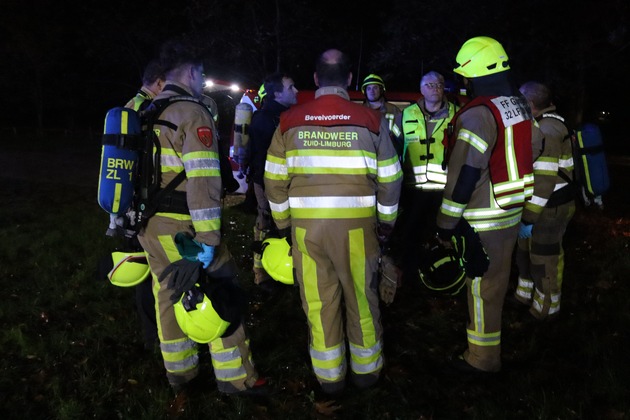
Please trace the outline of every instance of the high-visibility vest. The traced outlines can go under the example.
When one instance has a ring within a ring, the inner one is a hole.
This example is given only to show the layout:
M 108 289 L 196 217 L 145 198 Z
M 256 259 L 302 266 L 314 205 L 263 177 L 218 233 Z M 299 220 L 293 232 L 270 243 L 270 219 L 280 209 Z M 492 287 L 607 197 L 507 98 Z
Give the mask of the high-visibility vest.
M 497 125 L 497 141 L 492 151 L 489 163 L 492 187 L 496 202 L 503 209 L 520 208 L 532 197 L 534 183 L 532 149 L 532 120 L 531 115 L 523 115 L 515 104 L 517 97 L 496 96 L 483 96 L 474 99 L 458 112 L 456 113 L 447 130 L 447 148 L 453 148 L 457 134 L 453 129 L 460 114 L 475 106 L 483 105 L 489 108 L 493 115 Z M 448 163 L 449 154 L 447 149 L 446 163 Z
M 447 125 L 457 111 L 457 106 L 447 101 L 448 117 L 428 121 L 435 124 L 432 134 L 427 132 L 427 125 L 424 113 L 417 103 L 404 109 L 402 120 L 404 138 L 403 157 L 405 169 L 405 178 L 404 182 L 408 185 L 414 185 L 417 189 L 434 190 L 442 190 L 446 184 L 447 171 L 443 168 L 444 152 L 444 136 Z

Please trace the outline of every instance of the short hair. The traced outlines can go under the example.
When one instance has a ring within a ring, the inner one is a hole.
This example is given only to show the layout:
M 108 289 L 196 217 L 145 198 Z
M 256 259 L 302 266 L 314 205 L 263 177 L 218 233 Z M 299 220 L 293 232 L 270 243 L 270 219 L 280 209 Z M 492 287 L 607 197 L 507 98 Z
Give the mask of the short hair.
M 143 85 L 148 86 L 153 84 L 159 79 L 164 80 L 165 78 L 164 70 L 160 61 L 156 59 L 149 62 L 145 68 L 142 78 Z
M 289 78 L 286 74 L 279 72 L 267 76 L 264 81 L 264 88 L 267 95 L 271 95 L 270 98 L 273 99 L 275 98 L 275 92 L 282 92 L 284 88 L 283 81 L 284 78 Z
M 438 79 L 440 83 L 444 84 L 445 81 L 443 76 L 439 73 L 435 71 L 430 71 L 428 72 L 422 76 L 420 83 L 420 87 L 422 87 L 422 85 L 425 80 L 430 77 Z
M 321 54 L 316 63 L 316 72 L 320 87 L 329 86 L 339 86 L 347 88 L 348 76 L 351 71 L 351 65 L 349 57 L 344 53 L 338 50 L 332 49 L 333 50 L 328 50 Z
M 522 95 L 533 104 L 536 109 L 541 110 L 551 106 L 552 102 L 551 93 L 550 89 L 542 83 L 534 81 L 530 81 L 523 84 L 519 89 Z
M 193 65 L 198 66 L 203 65 L 203 60 L 201 57 L 200 50 L 191 39 L 182 37 L 177 39 L 170 40 L 163 44 L 160 51 L 160 61 L 164 71 L 164 73 L 168 74 L 184 65 Z

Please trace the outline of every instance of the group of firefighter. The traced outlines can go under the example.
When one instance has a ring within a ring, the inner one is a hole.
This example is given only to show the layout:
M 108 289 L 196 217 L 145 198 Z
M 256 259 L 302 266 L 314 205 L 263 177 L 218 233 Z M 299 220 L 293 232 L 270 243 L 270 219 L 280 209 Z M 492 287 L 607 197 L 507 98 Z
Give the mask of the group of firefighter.
M 268 291 L 278 287 L 276 281 L 297 284 L 310 333 L 309 350 L 313 371 L 324 392 L 334 395 L 344 391 L 347 378 L 360 389 L 378 382 L 384 361 L 380 301 L 390 305 L 400 284 L 411 287 L 420 279 L 435 291 L 455 294 L 465 286 L 468 301 L 467 348 L 449 360 L 453 368 L 475 375 L 490 375 L 501 370 L 501 320 L 515 248 L 518 277 L 514 300 L 530 307 L 530 314 L 540 320 L 552 318 L 559 313 L 563 267 L 562 237 L 575 210 L 571 181 L 573 165 L 567 127 L 553 104 L 549 88 L 540 82 L 527 82 L 517 89 L 511 81 L 509 57 L 496 39 L 482 36 L 468 39 L 457 53 L 455 73 L 462 76 L 467 93 L 466 104 L 453 103 L 445 94 L 445 78 L 434 70 L 421 76 L 419 101 L 402 109 L 386 101 L 385 81 L 374 73 L 363 80 L 364 104 L 351 102 L 347 91 L 352 79 L 349 57 L 339 50 L 327 50 L 317 59 L 314 80 L 317 89 L 314 100 L 297 106 L 297 91 L 290 76 L 279 73 L 267 77 L 260 93 L 266 97 L 248 125 L 249 148 L 234 157 L 249 168 L 258 207 L 254 238 L 257 244 L 254 259 L 254 282 Z M 157 211 L 138 235 L 151 270 L 157 333 L 169 383 L 177 392 L 188 387 L 198 375 L 197 343 L 208 343 L 219 391 L 230 394 L 268 393 L 269 384 L 256 373 L 246 332 L 233 306 L 244 307 L 236 285 L 234 261 L 221 240 L 221 182 L 217 131 L 208 101 L 183 101 L 172 104 L 160 114 L 161 127 L 155 130 L 161 150 L 161 188 L 182 171 L 187 178 L 174 189 L 184 195 L 187 212 Z M 151 90 L 148 77 L 142 91 L 153 102 L 176 96 L 202 97 L 203 61 L 168 43 L 163 49 L 161 60 L 165 76 L 158 88 Z M 134 99 L 126 106 L 138 110 L 144 101 Z

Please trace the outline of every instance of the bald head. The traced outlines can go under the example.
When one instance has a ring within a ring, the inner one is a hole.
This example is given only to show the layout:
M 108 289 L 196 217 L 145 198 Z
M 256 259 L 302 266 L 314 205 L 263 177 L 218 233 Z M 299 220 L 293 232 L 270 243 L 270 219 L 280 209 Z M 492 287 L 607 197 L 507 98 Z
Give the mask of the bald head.
M 332 86 L 347 88 L 350 83 L 352 76 L 350 70 L 351 66 L 348 56 L 344 53 L 336 49 L 330 49 L 321 54 L 316 64 L 315 78 L 315 82 L 319 87 Z
M 530 81 L 523 84 L 519 89 L 521 93 L 530 103 L 534 112 L 542 110 L 552 105 L 550 88 L 540 82 Z

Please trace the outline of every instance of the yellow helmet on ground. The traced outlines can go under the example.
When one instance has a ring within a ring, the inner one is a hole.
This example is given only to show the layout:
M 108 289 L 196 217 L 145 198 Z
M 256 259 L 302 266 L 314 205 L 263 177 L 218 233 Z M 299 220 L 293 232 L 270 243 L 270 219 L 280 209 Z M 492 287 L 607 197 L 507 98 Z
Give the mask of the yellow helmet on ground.
M 286 238 L 266 238 L 262 244 L 262 254 L 261 261 L 264 269 L 274 280 L 289 285 L 294 284 L 293 271 L 293 260 L 290 252 L 291 248 Z
M 379 76 L 375 74 L 368 74 L 363 81 L 361 88 L 361 92 L 365 94 L 365 90 L 368 85 L 374 84 L 378 85 L 382 87 L 383 93 L 386 90 L 385 85 L 383 79 Z
M 228 321 L 223 320 L 218 314 L 207 295 L 200 288 L 199 284 L 195 284 L 195 286 L 183 294 L 181 298 L 174 305 L 175 316 L 178 324 L 182 331 L 191 339 L 196 342 L 204 344 L 212 341 L 222 336 L 230 325 Z
M 492 38 L 483 36 L 472 38 L 465 42 L 457 54 L 456 61 L 458 65 L 453 71 L 467 78 L 472 78 L 484 76 L 505 71 L 510 69 L 508 57 L 503 47 L 499 42 Z
M 148 277 L 150 273 L 150 269 L 144 253 L 140 252 L 129 253 L 123 252 L 112 252 L 113 267 L 112 270 L 106 275 L 112 284 L 122 287 L 130 287 L 138 285 Z

